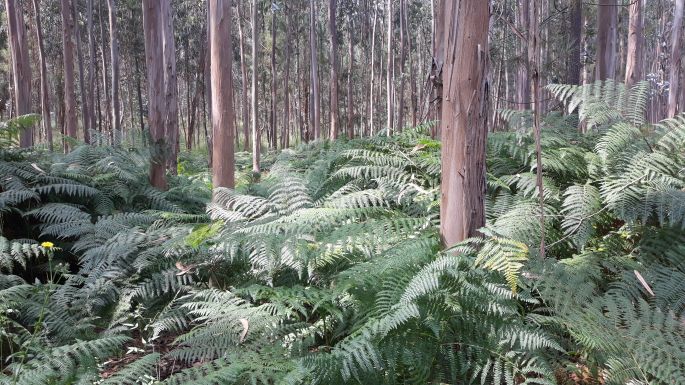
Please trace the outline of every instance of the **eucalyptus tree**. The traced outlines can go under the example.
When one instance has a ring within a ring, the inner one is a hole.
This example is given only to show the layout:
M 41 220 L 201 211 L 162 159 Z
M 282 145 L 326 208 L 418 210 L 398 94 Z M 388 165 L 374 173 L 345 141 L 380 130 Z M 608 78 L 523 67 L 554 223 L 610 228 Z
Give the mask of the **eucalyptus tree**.
M 234 118 L 233 95 L 232 60 L 233 55 L 231 34 L 232 28 L 232 19 L 231 0 L 209 0 L 209 18 L 212 90 L 212 141 L 213 147 L 212 176 L 213 188 L 222 187 L 233 188 L 235 183 L 234 178 Z
M 485 161 L 488 126 L 488 31 L 490 15 L 489 0 L 462 0 L 458 2 L 446 1 L 441 2 L 441 24 L 437 31 L 443 31 L 444 56 L 445 60 L 442 73 L 443 88 L 441 130 L 442 150 L 441 154 L 442 168 L 440 215 L 440 234 L 445 245 L 450 246 L 476 234 L 478 229 L 485 225 Z

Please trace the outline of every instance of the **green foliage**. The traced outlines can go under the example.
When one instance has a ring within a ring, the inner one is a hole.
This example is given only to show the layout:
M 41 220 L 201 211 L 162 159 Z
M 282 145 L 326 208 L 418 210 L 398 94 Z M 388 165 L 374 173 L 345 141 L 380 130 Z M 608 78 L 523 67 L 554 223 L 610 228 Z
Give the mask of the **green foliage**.
M 20 132 L 37 124 L 40 120 L 40 116 L 35 114 L 31 114 L 27 115 L 19 116 L 4 122 L 0 122 L 0 151 L 10 147 L 14 147 L 18 146 L 19 136 Z
M 594 372 L 597 382 L 673 384 L 685 379 L 685 328 L 681 320 L 685 312 L 685 174 L 685 119 L 682 115 L 652 127 L 642 118 L 647 98 L 644 83 L 627 90 L 617 83 L 548 87 L 590 127 L 586 135 L 575 129 L 576 116 L 546 116 L 542 139 L 544 206 L 540 207 L 535 176 L 535 149 L 527 112 L 502 112 L 516 131 L 489 135 L 486 203 L 487 223 L 480 236 L 444 250 L 439 239 L 440 147 L 424 126 L 395 135 L 303 145 L 267 157 L 260 180 L 251 177 L 249 155 L 238 154 L 238 187 L 211 191 L 204 159 L 187 153 L 179 164 L 180 176 L 171 178 L 169 192 L 158 192 L 147 184 L 148 151 L 82 146 L 68 155 L 28 157 L 25 152 L 8 148 L 0 158 L 0 224 L 0 326 L 0 383 L 211 384 L 554 384 L 564 372 Z M 545 219 L 546 260 L 539 257 L 541 212 Z M 58 247 L 39 246 L 44 241 L 54 242 Z M 128 362 L 110 369 L 111 362 Z

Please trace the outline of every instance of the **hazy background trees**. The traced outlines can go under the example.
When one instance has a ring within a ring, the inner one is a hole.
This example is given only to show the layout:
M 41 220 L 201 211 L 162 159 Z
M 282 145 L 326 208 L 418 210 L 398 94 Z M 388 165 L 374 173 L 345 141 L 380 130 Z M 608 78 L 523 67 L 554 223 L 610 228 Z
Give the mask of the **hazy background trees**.
M 231 49 L 234 107 L 234 138 L 238 149 L 253 149 L 257 172 L 259 153 L 313 139 L 374 134 L 386 129 L 393 131 L 439 117 L 444 57 L 440 59 L 440 0 L 250 0 L 231 3 Z M 0 40 L 0 119 L 33 111 L 44 116 L 42 125 L 25 134 L 21 144 L 52 143 L 52 136 L 87 142 L 141 144 L 155 141 L 155 94 L 150 94 L 143 22 L 144 0 L 7 0 L 2 5 L 4 31 Z M 648 79 L 652 86 L 649 119 L 654 122 L 682 109 L 685 97 L 681 60 L 683 0 L 627 1 L 602 0 L 592 4 L 576 0 L 541 2 L 535 17 L 527 0 L 494 0 L 490 5 L 489 51 L 489 130 L 504 129 L 496 110 L 530 110 L 534 89 L 529 50 L 532 27 L 539 26 L 540 87 L 556 82 L 585 83 L 608 79 L 631 83 Z M 211 116 L 212 102 L 207 0 L 178 0 L 163 4 L 160 10 L 162 66 L 166 166 L 173 174 L 179 149 L 211 148 Z M 550 98 L 541 96 L 541 110 L 552 109 Z M 69 141 L 56 144 L 67 149 Z

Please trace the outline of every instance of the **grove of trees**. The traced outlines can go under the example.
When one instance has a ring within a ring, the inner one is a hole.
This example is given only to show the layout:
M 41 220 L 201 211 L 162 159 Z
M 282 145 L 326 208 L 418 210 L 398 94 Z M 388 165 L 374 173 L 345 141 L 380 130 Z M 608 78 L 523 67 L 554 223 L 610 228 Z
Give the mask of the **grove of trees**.
M 0 22 L 0 384 L 680 384 L 685 382 L 685 83 L 683 56 L 684 0 L 4 0 Z

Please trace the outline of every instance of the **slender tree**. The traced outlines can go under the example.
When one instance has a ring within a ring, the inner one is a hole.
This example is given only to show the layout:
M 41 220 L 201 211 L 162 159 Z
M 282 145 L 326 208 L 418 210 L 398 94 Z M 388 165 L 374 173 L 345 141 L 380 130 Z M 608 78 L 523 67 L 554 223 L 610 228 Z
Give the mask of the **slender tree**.
M 309 8 L 310 12 L 309 22 L 311 65 L 310 71 L 311 77 L 311 101 L 310 124 L 311 129 L 314 131 L 314 139 L 320 139 L 321 135 L 320 122 L 320 104 L 319 85 L 318 62 L 318 54 L 316 30 L 316 16 L 315 1 L 311 0 Z
M 485 225 L 485 209 L 484 205 L 485 185 L 485 162 L 488 116 L 488 51 L 489 1 L 484 0 L 443 1 L 441 12 L 443 25 L 437 29 L 444 31 L 445 62 L 443 70 L 443 85 L 441 132 L 442 144 L 442 169 L 440 227 L 441 236 L 445 245 L 450 246 L 477 234 L 477 230 Z
M 148 121 L 151 139 L 152 153 L 150 173 L 150 181 L 153 186 L 163 190 L 167 189 L 166 170 L 166 154 L 168 145 L 165 138 L 164 120 L 166 116 L 164 94 L 165 96 L 163 45 L 163 28 L 162 2 L 155 0 L 143 0 L 143 21 L 145 40 L 145 51 L 148 85 Z
M 530 10 L 530 0 L 520 0 L 517 16 L 519 28 L 521 29 L 523 36 L 521 40 L 520 55 L 521 59 L 519 62 L 517 76 L 517 109 L 522 110 L 530 109 L 530 105 L 531 97 L 530 92 L 531 88 L 530 77 L 530 62 L 527 58 L 529 48 Z
M 90 143 L 90 119 L 88 115 L 89 111 L 89 102 L 86 91 L 86 77 L 84 67 L 84 58 L 82 46 L 82 39 L 80 23 L 78 21 L 79 17 L 79 13 L 76 6 L 76 3 L 72 1 L 72 15 L 74 22 L 74 29 L 76 45 L 76 50 L 78 61 L 79 89 L 80 103 L 81 101 L 83 137 L 85 143 Z
M 96 99 L 95 88 L 97 76 L 97 68 L 96 63 L 97 61 L 96 46 L 93 25 L 93 0 L 87 0 L 87 10 L 86 15 L 89 57 L 88 66 L 88 73 L 87 90 L 88 98 L 90 102 L 87 107 L 88 111 L 83 112 L 88 116 L 89 122 L 88 126 L 94 131 L 96 127 L 96 120 L 95 107 Z
M 204 82 L 203 87 L 204 91 L 203 98 L 203 108 L 202 108 L 204 117 L 203 122 L 203 128 L 205 135 L 206 142 L 209 153 L 209 160 L 210 168 L 213 157 L 212 154 L 212 140 L 211 135 L 207 130 L 208 115 L 211 120 L 212 110 L 211 65 L 211 49 L 210 45 L 211 35 L 211 30 L 208 28 L 209 24 L 209 10 L 208 8 L 205 17 L 206 17 L 207 35 L 204 42 L 206 46 L 205 50 L 203 51 L 204 55 L 203 63 L 204 77 Z
M 643 79 L 644 65 L 644 18 L 643 14 L 644 0 L 635 0 L 630 4 L 629 11 L 629 27 L 626 66 L 626 71 L 625 82 L 626 86 L 631 86 Z
M 685 6 L 685 0 L 675 0 L 675 4 L 672 27 L 671 38 L 671 59 L 669 75 L 668 117 L 674 117 L 678 112 L 678 104 L 681 66 L 682 62 L 681 51 L 682 30 L 683 14 Z
M 240 62 L 241 72 L 241 78 L 242 96 L 241 100 L 242 110 L 242 125 L 244 138 L 243 149 L 244 151 L 248 151 L 250 147 L 250 124 L 248 88 L 247 65 L 247 61 L 245 53 L 244 42 L 245 38 L 242 25 L 243 16 L 242 11 L 242 1 L 236 1 L 238 19 L 237 23 L 238 27 L 239 37 Z
M 410 95 L 410 100 L 412 116 L 412 125 L 413 127 L 417 126 L 418 122 L 418 107 L 417 105 L 418 95 L 416 87 L 416 78 L 415 67 L 412 52 L 412 42 L 411 33 L 408 31 L 407 45 L 409 61 L 409 69 Z M 411 28 L 409 25 L 408 6 L 406 1 L 403 1 L 404 9 L 403 8 L 404 19 L 404 23 L 407 28 Z
M 277 38 L 276 19 L 277 7 L 272 1 L 271 36 L 271 98 L 270 102 L 271 104 L 270 117 L 269 144 L 271 148 L 276 149 L 277 145 L 277 78 L 276 55 L 276 42 Z
M 253 0 L 251 17 L 252 27 L 252 40 L 251 44 L 252 58 L 252 63 L 251 84 L 252 82 L 251 97 L 252 135 L 252 164 L 254 173 L 260 173 L 260 162 L 261 140 L 258 122 L 258 102 L 257 98 L 258 60 L 259 53 L 258 48 L 259 44 L 258 42 L 259 36 L 258 31 L 259 27 L 258 25 L 259 9 L 258 0 Z
M 566 83 L 570 84 L 579 85 L 581 82 L 581 73 L 582 69 L 581 56 L 582 30 L 583 26 L 582 5 L 582 0 L 571 0 L 570 21 L 570 45 L 568 53 L 568 70 Z
M 176 174 L 177 170 L 177 157 L 179 141 L 179 122 L 178 87 L 176 63 L 176 49 L 174 33 L 172 8 L 169 1 L 161 1 L 163 34 L 164 85 L 165 87 L 164 97 L 165 101 L 165 114 L 164 122 L 165 134 L 168 142 L 169 150 L 167 161 L 167 167 L 172 174 Z
M 598 25 L 597 40 L 597 80 L 603 80 L 614 79 L 616 73 L 617 57 L 617 42 L 618 36 L 617 32 L 618 24 L 618 4 L 616 0 L 599 0 L 597 21 Z
M 399 14 L 400 24 L 400 61 L 399 65 L 400 69 L 400 87 L 398 95 L 399 100 L 398 117 L 397 127 L 399 130 L 403 129 L 404 123 L 404 118 L 405 100 L 404 96 L 405 86 L 405 75 L 407 55 L 407 34 L 408 32 L 405 24 L 404 11 L 404 0 L 400 0 Z
M 387 122 L 388 132 L 392 134 L 394 126 L 394 113 L 393 76 L 393 30 L 394 26 L 393 19 L 393 0 L 387 0 L 387 12 L 386 19 L 387 29 L 387 57 L 386 80 L 386 90 Z
M 110 54 L 111 70 L 111 123 L 112 133 L 114 137 L 114 143 L 120 143 L 122 138 L 121 123 L 121 106 L 119 93 L 120 89 L 120 72 L 119 45 L 117 35 L 117 5 L 116 0 L 107 0 L 108 9 L 109 27 Z M 164 4 L 169 2 L 161 1 Z
M 64 127 L 65 136 L 75 139 L 77 138 L 77 113 L 75 89 L 74 54 L 74 22 L 72 16 L 72 11 L 71 0 L 61 0 L 62 34 L 64 47 L 63 51 L 64 71 L 64 97 L 65 119 L 65 129 Z M 69 151 L 70 147 L 68 143 L 65 143 L 65 151 Z
M 431 104 L 434 106 L 433 113 L 430 115 L 433 121 L 442 119 L 442 103 L 443 91 L 442 76 L 445 59 L 445 43 L 444 39 L 445 35 L 444 10 L 444 2 L 448 0 L 436 0 L 433 6 L 432 59 L 430 79 L 431 91 L 431 102 L 427 106 L 430 110 Z M 438 136 L 441 124 L 437 124 L 431 133 L 434 138 Z
M 44 46 L 44 42 L 41 19 L 41 14 L 39 0 L 33 0 L 33 5 L 36 24 L 36 38 L 38 43 L 38 47 L 40 67 L 41 102 L 41 122 L 48 141 L 50 151 L 54 150 L 50 109 L 50 100 L 49 81 L 47 71 L 46 60 Z
M 340 130 L 339 111 L 339 67 L 338 46 L 337 25 L 336 21 L 337 13 L 337 0 L 329 0 L 328 13 L 328 27 L 330 38 L 330 60 L 331 64 L 330 77 L 330 131 L 329 137 L 333 140 L 337 139 Z
M 213 143 L 212 180 L 214 188 L 221 187 L 234 188 L 234 119 L 232 65 L 232 58 L 233 54 L 231 32 L 232 15 L 231 10 L 231 0 L 209 0 L 209 15 L 212 91 L 212 131 Z
M 532 90 L 534 117 L 534 127 L 536 154 L 536 181 L 539 199 L 540 221 L 540 232 L 541 236 L 539 252 L 542 259 L 545 255 L 545 229 L 543 171 L 541 139 L 542 91 L 540 86 L 541 80 L 541 36 L 539 26 L 540 3 L 532 2 L 530 9 L 529 28 L 529 45 L 528 58 L 530 65 L 530 71 L 532 83 Z
M 18 7 L 15 0 L 6 0 L 6 10 L 8 22 L 8 29 L 12 62 L 13 78 L 14 100 L 14 105 L 17 117 L 19 116 L 31 113 L 31 73 L 27 33 L 22 8 Z M 33 146 L 33 129 L 29 128 L 20 133 L 20 146 L 25 148 Z
M 370 85 L 368 105 L 369 134 L 373 135 L 375 131 L 375 89 L 376 79 L 375 73 L 376 65 L 375 61 L 376 47 L 376 34 L 378 18 L 378 6 L 373 2 L 374 13 L 371 40 L 371 64 Z
M 354 129 L 354 109 L 353 86 L 354 55 L 354 46 L 353 25 L 352 15 L 349 15 L 348 26 L 348 40 L 349 38 L 348 47 L 348 62 L 347 85 L 347 105 L 346 109 L 347 115 L 347 134 L 348 138 L 353 138 L 355 134 Z
M 107 46 L 107 35 L 105 32 L 105 25 L 103 18 L 102 2 L 98 0 L 98 16 L 100 35 L 100 49 L 102 82 L 101 80 L 104 106 L 99 111 L 99 118 L 101 122 L 101 134 L 108 130 L 109 130 L 110 143 L 114 143 L 114 131 L 112 130 L 111 119 L 112 115 L 111 90 L 111 76 L 108 64 L 108 55 L 111 61 L 111 44 L 109 49 Z M 103 135 L 100 135 L 100 140 L 104 139 Z
M 284 109 L 283 128 L 281 136 L 281 148 L 287 148 L 290 144 L 290 75 L 291 71 L 290 67 L 291 63 L 291 43 L 290 39 L 292 39 L 290 10 L 287 2 L 283 2 L 284 6 L 283 10 L 285 19 L 286 30 L 285 45 L 285 55 L 286 61 L 284 71 L 283 87 L 284 97 Z

